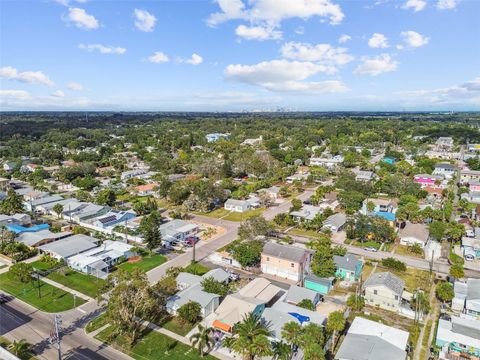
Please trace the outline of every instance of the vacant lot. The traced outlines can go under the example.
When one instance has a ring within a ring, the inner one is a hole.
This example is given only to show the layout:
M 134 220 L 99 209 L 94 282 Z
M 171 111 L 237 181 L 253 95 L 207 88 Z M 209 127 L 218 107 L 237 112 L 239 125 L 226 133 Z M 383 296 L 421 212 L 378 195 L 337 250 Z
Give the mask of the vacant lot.
M 67 269 L 63 271 L 57 271 L 50 273 L 47 277 L 52 280 L 74 290 L 78 291 L 90 297 L 94 298 L 98 295 L 98 290 L 102 288 L 106 284 L 105 280 L 98 278 L 94 276 L 78 272 L 71 269 Z

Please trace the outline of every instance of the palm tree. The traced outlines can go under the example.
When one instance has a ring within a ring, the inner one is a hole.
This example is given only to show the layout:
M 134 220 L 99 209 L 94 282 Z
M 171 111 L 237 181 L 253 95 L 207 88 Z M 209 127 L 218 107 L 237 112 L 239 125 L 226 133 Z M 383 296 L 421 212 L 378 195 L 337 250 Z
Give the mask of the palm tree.
M 212 339 L 213 328 L 209 327 L 205 327 L 200 324 L 198 326 L 198 332 L 194 334 L 190 338 L 190 342 L 191 340 L 192 347 L 197 348 L 201 357 L 205 356 L 204 355 L 204 349 L 205 347 L 209 350 L 214 346 L 215 342 L 213 338 Z
M 332 332 L 332 350 L 334 349 L 335 345 L 335 340 L 337 332 L 342 331 L 345 327 L 345 320 L 344 315 L 342 312 L 338 311 L 333 311 L 335 312 L 330 313 L 327 320 L 327 324 L 326 326 L 328 331 Z
M 232 337 L 226 339 L 225 344 L 228 347 L 232 350 L 242 355 L 243 359 L 248 360 L 253 360 L 259 356 L 269 356 L 273 354 L 272 347 L 268 337 L 272 335 L 269 329 L 269 325 L 262 320 L 260 316 L 252 313 L 244 316 L 242 321 L 234 326 L 232 333 Z
M 8 350 L 15 355 L 20 358 L 26 358 L 29 353 L 31 345 L 28 343 L 23 339 L 22 339 L 18 341 L 14 340 L 9 346 L 8 344 Z
M 300 344 L 299 343 L 301 334 L 302 334 L 302 329 L 299 323 L 297 322 L 293 322 L 293 321 L 285 324 L 282 329 L 281 335 L 284 340 L 291 346 Z
M 325 353 L 323 348 L 321 344 L 315 343 L 309 343 L 304 349 L 304 360 L 325 360 Z
M 274 342 L 273 344 L 274 358 L 278 360 L 290 360 L 292 356 L 293 351 L 291 345 L 288 344 L 282 341 L 278 342 Z

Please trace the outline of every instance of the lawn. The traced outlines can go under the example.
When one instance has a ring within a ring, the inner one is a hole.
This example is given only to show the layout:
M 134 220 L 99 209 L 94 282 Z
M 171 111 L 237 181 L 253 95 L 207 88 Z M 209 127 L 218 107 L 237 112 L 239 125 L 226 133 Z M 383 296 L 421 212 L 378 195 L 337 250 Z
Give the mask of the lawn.
M 156 360 L 160 359 L 179 360 L 194 360 L 201 359 L 196 350 L 167 336 L 154 331 L 146 331 L 143 337 L 131 348 L 126 348 L 126 341 L 120 336 L 110 337 L 115 327 L 111 326 L 98 334 L 96 338 L 101 341 L 109 344 L 118 349 L 119 349 L 135 359 L 142 360 Z M 215 357 L 208 355 L 202 359 L 212 360 L 216 359 Z
M 12 343 L 7 339 L 5 338 L 0 336 L 0 346 L 2 346 L 4 348 L 8 348 L 8 344 L 9 345 Z M 28 355 L 19 359 L 24 360 L 37 360 L 38 358 L 34 356 L 34 355 L 30 350 L 28 354 Z
M 395 254 L 401 255 L 414 257 L 421 258 L 423 259 L 424 257 L 423 250 L 420 254 L 410 251 L 409 247 L 404 245 L 397 245 L 395 252 Z
M 252 217 L 261 215 L 265 209 L 261 208 L 258 208 L 241 213 L 237 212 L 231 212 L 230 214 L 223 218 L 224 220 L 240 222 Z
M 29 264 L 35 269 L 42 270 L 48 270 L 52 269 L 55 265 L 52 265 L 47 263 L 40 260 L 38 260 Z
M 407 271 L 401 272 L 385 268 L 379 264 L 377 268 L 376 272 L 382 272 L 389 271 L 403 279 L 405 282 L 405 289 L 410 292 L 412 292 L 418 288 L 422 288 L 428 292 L 430 288 L 430 275 L 428 271 L 407 267 Z
M 0 274 L 0 289 L 5 291 L 23 301 L 45 312 L 61 312 L 74 308 L 74 300 L 72 295 L 58 288 L 40 281 L 40 288 L 41 298 L 38 297 L 37 281 L 26 283 L 22 283 L 12 278 L 9 273 Z M 85 301 L 77 297 L 76 302 L 76 306 L 82 305 Z
M 89 333 L 96 330 L 100 328 L 108 323 L 108 321 L 107 317 L 105 313 L 103 313 L 89 322 L 86 326 L 85 329 L 87 333 Z
M 168 260 L 165 256 L 157 254 L 154 254 L 143 257 L 139 262 L 125 262 L 117 267 L 127 271 L 132 272 L 136 267 L 143 271 L 146 272 L 162 264 Z
M 207 267 L 197 262 L 194 263 L 191 263 L 182 270 L 185 272 L 201 276 L 211 270 Z
M 353 242 L 352 241 L 351 245 L 363 248 L 370 247 L 374 248 L 378 250 L 380 248 L 381 244 L 373 241 L 364 241 L 362 244 L 362 242 L 358 240 Z
M 194 212 L 194 213 L 202 216 L 216 218 L 220 218 L 229 214 L 230 212 L 230 211 L 223 208 L 219 208 L 209 212 Z
M 288 234 L 289 234 L 307 237 L 318 237 L 319 235 L 319 233 L 313 230 L 308 230 L 296 228 L 294 228 L 290 230 L 289 229 Z
M 98 289 L 102 288 L 106 283 L 106 281 L 91 275 L 81 273 L 71 269 L 65 269 L 65 276 L 61 272 L 57 271 L 50 273 L 47 277 L 52 280 L 61 284 L 67 287 L 80 292 L 90 297 L 95 298 L 98 293 Z
M 186 335 L 192 330 L 195 325 L 181 321 L 178 317 L 173 317 L 163 324 L 161 326 L 166 329 L 171 331 L 182 336 Z
M 362 281 L 366 281 L 369 277 L 373 270 L 374 266 L 370 264 L 364 264 L 363 268 L 362 269 Z

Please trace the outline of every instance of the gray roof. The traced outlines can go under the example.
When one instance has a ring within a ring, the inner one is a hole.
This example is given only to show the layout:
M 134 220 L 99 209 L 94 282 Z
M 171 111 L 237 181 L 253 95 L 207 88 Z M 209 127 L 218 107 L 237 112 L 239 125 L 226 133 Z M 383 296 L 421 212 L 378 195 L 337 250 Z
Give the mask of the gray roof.
M 173 302 L 179 307 L 189 302 L 189 301 L 193 301 L 199 303 L 203 307 L 207 306 L 214 298 L 221 297 L 216 294 L 208 293 L 202 290 L 201 285 L 197 284 L 186 289 L 176 294 L 169 298 L 168 302 Z
M 334 359 L 363 360 L 405 360 L 407 355 L 406 351 L 399 348 L 376 336 L 368 335 L 354 334 L 348 333 L 344 339 Z
M 412 237 L 422 241 L 423 241 L 425 244 L 429 237 L 429 231 L 427 226 L 423 224 L 416 224 L 408 222 L 402 230 L 400 230 L 400 234 L 399 234 L 401 238 L 406 237 Z
M 180 272 L 177 277 L 176 279 L 177 283 L 180 283 L 185 284 L 188 286 L 192 286 L 198 284 L 202 281 L 202 277 L 200 276 L 185 272 Z
M 350 271 L 355 271 L 356 267 L 359 262 L 358 258 L 355 255 L 348 253 L 344 256 L 340 256 L 334 255 L 333 259 L 336 267 L 338 269 L 344 269 Z
M 82 237 L 73 236 L 40 246 L 39 249 L 43 251 L 50 252 L 54 253 L 63 258 L 67 258 L 72 256 L 86 251 L 97 247 L 97 245 L 89 239 Z
M 216 269 L 211 270 L 204 274 L 202 277 L 204 279 L 212 277 L 214 280 L 224 283 L 222 282 L 226 282 L 229 278 L 229 273 L 224 270 L 220 268 L 216 268 Z
M 307 299 L 311 300 L 314 303 L 319 294 L 318 292 L 305 288 L 294 285 L 291 285 L 285 297 L 285 301 L 289 303 L 297 304 L 301 302 L 302 300 Z
M 364 288 L 371 286 L 383 285 L 392 290 L 396 295 L 397 293 L 400 297 L 403 292 L 404 286 L 405 284 L 403 280 L 395 275 L 389 272 L 384 272 L 380 273 L 375 273 L 368 278 L 364 284 Z
M 300 248 L 288 245 L 283 245 L 271 242 L 267 242 L 264 246 L 262 253 L 263 254 L 296 262 L 301 262 L 307 250 Z
M 455 165 L 447 163 L 440 163 L 435 165 L 435 168 L 441 168 L 450 170 L 454 170 L 456 168 Z
M 342 213 L 338 213 L 330 216 L 324 221 L 324 225 L 335 226 L 337 229 L 341 227 L 346 223 L 346 219 L 347 219 L 346 215 Z
M 333 277 L 329 278 L 322 278 L 312 274 L 309 274 L 304 277 L 305 281 L 306 280 L 312 281 L 326 286 L 331 286 L 333 282 L 334 278 Z
M 40 205 L 63 200 L 65 199 L 59 195 L 54 194 L 54 195 L 47 196 L 27 202 L 33 206 L 38 206 Z
M 52 240 L 54 241 L 58 239 L 64 238 L 71 234 L 70 232 L 66 232 L 54 233 L 47 229 L 34 232 L 25 232 L 18 234 L 15 240 L 19 242 L 23 243 L 28 246 L 33 247 L 37 245 L 40 242 L 44 240 Z
M 480 340 L 480 326 L 479 328 L 480 322 L 473 318 L 464 318 L 453 316 L 451 318 L 452 327 L 452 331 L 456 333 Z

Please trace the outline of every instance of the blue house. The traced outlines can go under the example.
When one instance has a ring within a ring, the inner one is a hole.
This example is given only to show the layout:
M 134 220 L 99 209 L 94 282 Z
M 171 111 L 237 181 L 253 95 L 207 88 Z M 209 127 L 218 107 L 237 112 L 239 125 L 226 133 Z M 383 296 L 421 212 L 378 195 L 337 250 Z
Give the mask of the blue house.
M 355 255 L 347 253 L 345 256 L 339 256 L 335 255 L 333 258 L 336 267 L 336 271 L 335 276 L 340 278 L 346 281 L 355 281 L 359 279 L 361 275 L 363 264 Z

